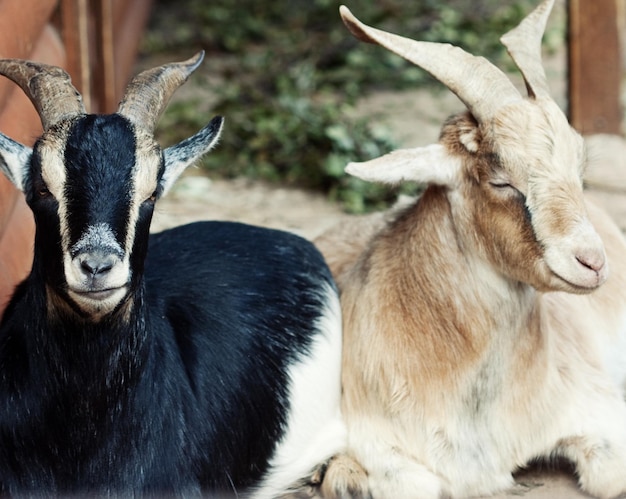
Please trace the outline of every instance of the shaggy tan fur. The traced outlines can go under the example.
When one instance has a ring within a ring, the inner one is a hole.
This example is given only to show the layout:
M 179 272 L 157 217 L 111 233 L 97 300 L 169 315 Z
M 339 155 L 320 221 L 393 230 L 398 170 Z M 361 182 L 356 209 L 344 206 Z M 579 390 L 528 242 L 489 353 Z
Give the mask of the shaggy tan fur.
M 364 163 L 351 163 L 345 170 L 363 179 L 387 183 L 415 180 L 429 186 L 418 200 L 391 216 L 367 217 L 323 235 L 318 242 L 341 288 L 344 336 L 343 361 L 343 411 L 349 430 L 347 452 L 330 463 L 322 487 L 329 495 L 399 499 L 483 496 L 512 486 L 512 473 L 534 459 L 562 457 L 573 462 L 583 491 L 606 499 L 626 492 L 626 261 L 626 242 L 609 216 L 585 201 L 581 184 L 586 162 L 583 140 L 568 124 L 564 115 L 546 93 L 545 77 L 536 53 L 551 0 L 547 0 L 505 39 L 507 43 L 528 43 L 530 48 L 516 46 L 510 51 L 528 83 L 529 98 L 514 97 L 504 82 L 498 84 L 507 92 L 504 101 L 482 102 L 480 67 L 493 71 L 482 58 L 470 72 L 474 59 L 468 54 L 390 35 L 362 24 L 345 9 L 341 10 L 347 25 L 358 38 L 377 43 L 426 68 L 462 98 L 470 111 L 450 118 L 443 127 L 438 145 L 398 151 Z M 437 58 L 450 57 L 445 65 Z M 466 63 L 468 68 L 449 67 Z

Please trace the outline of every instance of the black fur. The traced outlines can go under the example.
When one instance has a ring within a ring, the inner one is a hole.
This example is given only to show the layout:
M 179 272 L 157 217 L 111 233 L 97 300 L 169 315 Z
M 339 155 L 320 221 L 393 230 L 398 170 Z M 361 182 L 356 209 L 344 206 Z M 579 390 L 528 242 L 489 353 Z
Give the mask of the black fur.
M 107 222 L 115 228 L 118 242 L 123 243 L 126 237 L 126 216 L 131 197 L 132 167 L 136 162 L 135 154 L 136 144 L 131 124 L 120 115 L 88 115 L 75 122 L 68 137 L 64 155 L 67 180 L 65 195 L 69 201 L 68 210 L 72 215 L 70 244 L 74 244 L 85 230 L 88 224 Z

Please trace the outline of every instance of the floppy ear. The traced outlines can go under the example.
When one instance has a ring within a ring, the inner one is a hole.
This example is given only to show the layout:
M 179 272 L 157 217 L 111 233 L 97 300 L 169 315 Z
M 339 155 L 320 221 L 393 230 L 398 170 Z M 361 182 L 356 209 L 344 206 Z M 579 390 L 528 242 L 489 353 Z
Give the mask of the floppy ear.
M 163 190 L 162 195 L 166 194 L 183 171 L 216 145 L 222 130 L 224 120 L 220 115 L 212 119 L 207 125 L 194 135 L 173 146 L 169 147 L 164 150 L 164 157 L 165 169 L 160 182 Z
M 397 150 L 375 159 L 366 162 L 356 163 L 349 163 L 346 168 L 346 172 L 363 180 L 389 184 L 397 184 L 403 181 L 412 181 L 424 184 L 434 184 L 446 186 L 452 186 L 456 184 L 461 166 L 461 159 L 448 153 L 444 146 L 436 143 L 425 147 Z
M 24 188 L 29 169 L 30 162 L 32 154 L 32 149 L 19 143 L 0 133 L 0 170 L 13 184 L 19 191 L 24 191 Z

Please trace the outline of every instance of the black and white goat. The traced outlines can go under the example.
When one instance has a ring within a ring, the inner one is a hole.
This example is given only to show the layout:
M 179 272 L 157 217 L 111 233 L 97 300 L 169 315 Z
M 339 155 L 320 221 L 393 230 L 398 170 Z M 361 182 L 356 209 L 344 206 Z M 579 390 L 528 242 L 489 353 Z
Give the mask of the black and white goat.
M 31 274 L 16 290 L 0 326 L 0 492 L 7 494 L 206 494 L 224 492 L 256 497 L 276 497 L 343 446 L 345 431 L 339 414 L 341 330 L 339 305 L 332 278 L 320 254 L 307 241 L 287 233 L 227 222 L 197 223 L 148 236 L 155 201 L 169 189 L 182 171 L 217 143 L 223 120 L 217 117 L 194 136 L 162 151 L 152 135 L 157 119 L 173 93 L 201 63 L 202 52 L 188 61 L 161 66 L 142 73 L 132 81 L 116 114 L 105 115 L 86 114 L 80 96 L 62 69 L 21 60 L 0 60 L 0 72 L 21 86 L 39 111 L 45 131 L 32 149 L 0 134 L 0 168 L 25 195 L 36 221 L 35 255 Z

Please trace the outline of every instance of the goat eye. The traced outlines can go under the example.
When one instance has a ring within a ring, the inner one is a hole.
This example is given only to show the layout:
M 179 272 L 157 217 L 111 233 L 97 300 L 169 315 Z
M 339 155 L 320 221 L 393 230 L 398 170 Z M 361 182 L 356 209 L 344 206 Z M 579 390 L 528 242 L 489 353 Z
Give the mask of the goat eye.
M 153 203 L 156 201 L 158 194 L 157 190 L 156 190 L 150 195 L 151 196 L 144 201 L 146 202 Z
M 493 187 L 497 189 L 502 189 L 509 188 L 513 189 L 513 186 L 510 184 L 505 182 L 501 182 L 493 181 L 488 183 Z
M 525 198 L 525 195 L 521 191 L 511 184 L 507 182 L 503 181 L 489 181 L 489 185 L 497 191 L 503 194 L 507 193 L 514 194 L 522 198 Z
M 38 189 L 37 193 L 40 198 L 45 198 L 51 196 L 51 194 L 47 187 L 43 186 Z
M 508 190 L 513 191 L 519 193 L 520 191 L 511 184 L 507 182 L 501 181 L 493 181 L 489 182 L 490 186 L 497 190 L 502 191 Z

